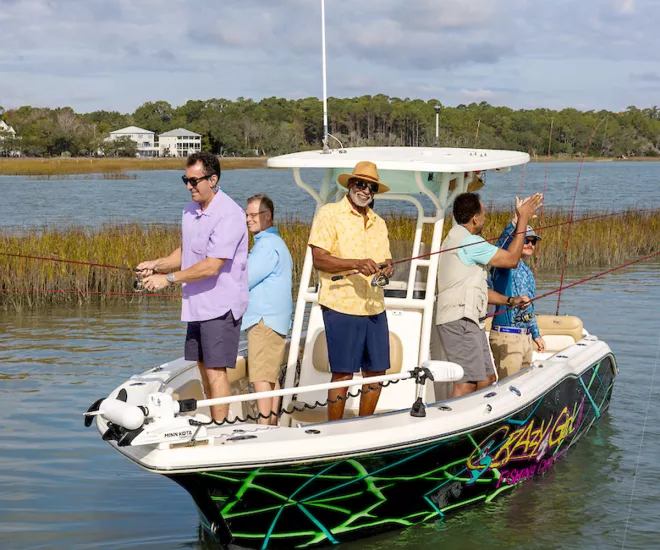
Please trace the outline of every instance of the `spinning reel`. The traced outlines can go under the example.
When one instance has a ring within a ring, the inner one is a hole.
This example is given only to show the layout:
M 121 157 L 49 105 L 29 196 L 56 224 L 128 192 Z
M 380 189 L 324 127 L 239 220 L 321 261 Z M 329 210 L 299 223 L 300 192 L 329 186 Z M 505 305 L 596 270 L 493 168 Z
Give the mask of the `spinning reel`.
M 526 312 L 521 312 L 517 315 L 514 318 L 514 322 L 517 323 L 528 323 L 532 320 L 533 316 L 532 312 L 528 312 L 524 311 Z
M 388 285 L 390 281 L 390 279 L 387 275 L 383 274 L 375 274 L 372 279 L 371 282 L 371 286 L 374 287 L 381 287 L 381 288 Z

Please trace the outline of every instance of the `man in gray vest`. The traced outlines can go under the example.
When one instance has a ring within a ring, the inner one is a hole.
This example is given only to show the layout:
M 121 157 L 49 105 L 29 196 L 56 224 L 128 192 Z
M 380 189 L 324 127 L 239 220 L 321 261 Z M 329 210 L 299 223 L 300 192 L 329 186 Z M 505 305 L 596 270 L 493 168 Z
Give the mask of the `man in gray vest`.
M 477 193 L 463 193 L 454 200 L 453 215 L 457 223 L 449 233 L 441 248 L 445 253 L 440 254 L 439 262 L 436 325 L 437 334 L 444 349 L 448 361 L 457 363 L 463 367 L 465 375 L 462 380 L 455 383 L 451 398 L 461 396 L 483 388 L 495 382 L 495 372 L 484 328 L 488 304 L 524 308 L 529 299 L 525 296 L 508 297 L 489 289 L 487 284 L 488 266 L 513 269 L 518 265 L 523 249 L 527 224 L 541 205 L 542 195 L 537 194 L 524 200 L 516 199 L 517 226 L 515 235 L 507 250 L 501 249 L 485 241 L 480 235 L 484 227 L 486 210 Z

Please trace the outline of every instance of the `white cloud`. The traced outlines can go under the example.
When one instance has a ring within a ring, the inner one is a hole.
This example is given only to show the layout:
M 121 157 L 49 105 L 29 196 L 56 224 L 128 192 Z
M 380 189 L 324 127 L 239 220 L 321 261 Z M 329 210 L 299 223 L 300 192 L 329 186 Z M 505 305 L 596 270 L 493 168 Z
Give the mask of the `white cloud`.
M 595 103 L 614 108 L 626 87 L 633 87 L 631 97 L 646 97 L 649 104 L 657 101 L 646 88 L 652 80 L 644 75 L 660 74 L 658 61 L 660 6 L 656 0 L 557 0 L 545 3 L 520 0 L 326 0 L 329 93 L 336 95 L 387 94 L 462 102 L 470 100 L 507 101 L 511 106 L 550 103 L 575 104 L 593 95 Z M 82 109 L 105 108 L 131 110 L 147 99 L 165 99 L 177 104 L 189 98 L 292 96 L 320 95 L 320 0 L 198 0 L 193 4 L 172 0 L 0 0 L 0 105 L 15 106 L 22 101 L 53 105 L 69 104 Z

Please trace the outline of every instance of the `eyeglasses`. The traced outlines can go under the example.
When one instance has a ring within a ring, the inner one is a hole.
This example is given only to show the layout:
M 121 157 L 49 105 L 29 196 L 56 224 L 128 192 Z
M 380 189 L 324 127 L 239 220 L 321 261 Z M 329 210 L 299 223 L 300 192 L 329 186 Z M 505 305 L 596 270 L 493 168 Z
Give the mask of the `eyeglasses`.
M 190 178 L 184 175 L 182 176 L 182 180 L 186 186 L 189 184 L 194 188 L 196 188 L 199 183 L 205 179 L 210 179 L 213 175 L 212 173 L 211 175 L 207 175 L 197 178 L 194 177 Z
M 254 219 L 261 214 L 264 213 L 268 212 L 268 210 L 263 210 L 265 211 L 259 211 L 255 213 L 246 213 L 246 218 L 250 219 Z
M 355 187 L 359 190 L 369 190 L 372 194 L 376 194 L 378 192 L 379 186 L 377 183 L 374 183 L 363 180 L 357 179 L 353 179 L 352 181 Z
M 531 244 L 534 246 L 536 245 L 537 241 L 537 239 L 535 238 L 525 238 L 524 243 L 525 244 Z

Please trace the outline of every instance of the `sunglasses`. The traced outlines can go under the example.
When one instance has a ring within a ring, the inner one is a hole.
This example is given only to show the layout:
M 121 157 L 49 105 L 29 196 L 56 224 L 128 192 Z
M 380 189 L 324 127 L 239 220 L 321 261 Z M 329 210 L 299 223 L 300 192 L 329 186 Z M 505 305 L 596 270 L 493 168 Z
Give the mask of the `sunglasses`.
M 379 186 L 378 184 L 358 179 L 352 179 L 353 183 L 355 187 L 359 190 L 369 190 L 372 194 L 376 194 L 378 192 Z
M 537 243 L 537 239 L 535 238 L 525 238 L 524 243 L 525 244 L 532 244 L 534 247 Z
M 186 186 L 189 184 L 194 188 L 196 188 L 199 183 L 205 179 L 210 179 L 213 175 L 214 174 L 210 175 L 206 175 L 198 178 L 193 177 L 191 179 L 184 175 L 182 176 L 182 180 Z

